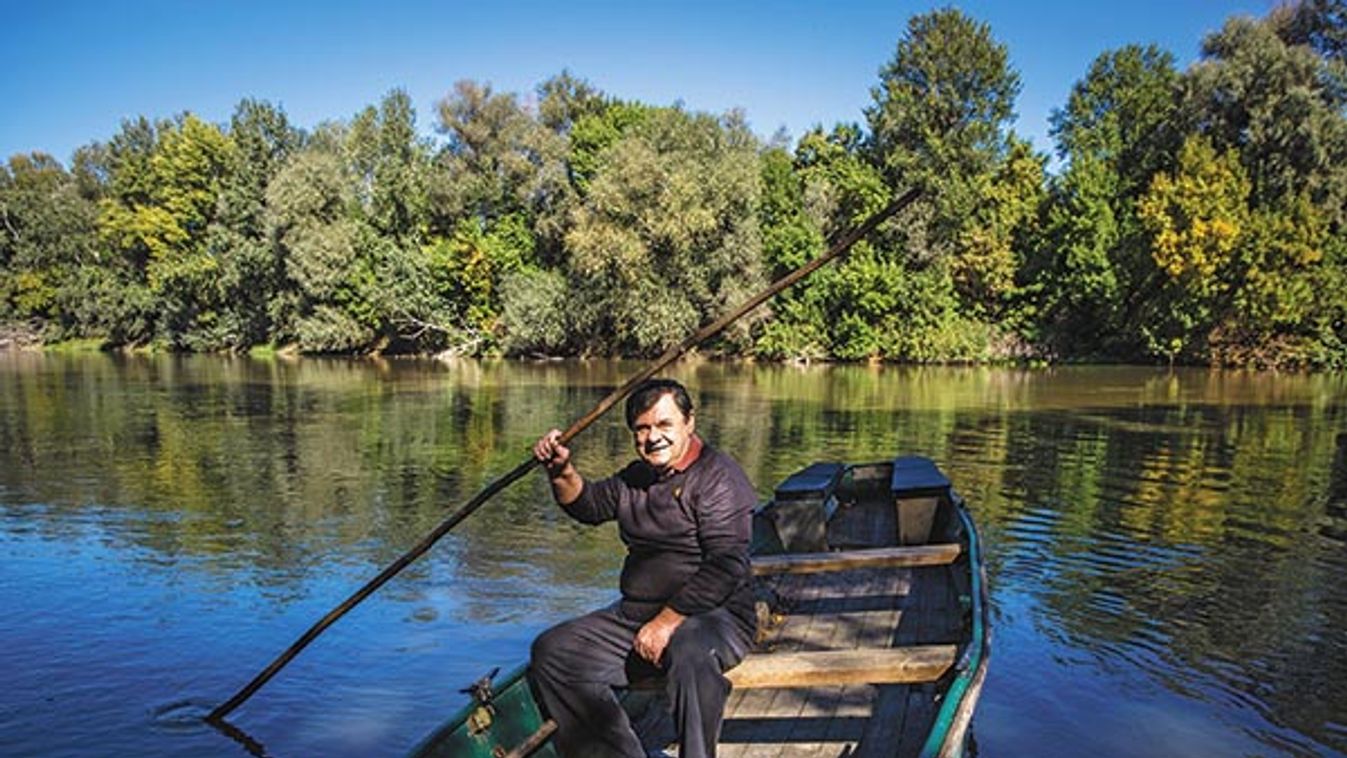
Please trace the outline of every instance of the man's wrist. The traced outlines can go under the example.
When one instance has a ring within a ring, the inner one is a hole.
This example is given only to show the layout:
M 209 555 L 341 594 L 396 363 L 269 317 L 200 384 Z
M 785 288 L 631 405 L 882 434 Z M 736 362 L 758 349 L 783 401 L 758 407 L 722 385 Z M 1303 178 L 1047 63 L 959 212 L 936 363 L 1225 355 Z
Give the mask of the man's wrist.
M 686 619 L 686 615 L 676 610 L 670 606 L 665 605 L 660 611 L 655 620 L 664 623 L 682 624 L 680 623 Z

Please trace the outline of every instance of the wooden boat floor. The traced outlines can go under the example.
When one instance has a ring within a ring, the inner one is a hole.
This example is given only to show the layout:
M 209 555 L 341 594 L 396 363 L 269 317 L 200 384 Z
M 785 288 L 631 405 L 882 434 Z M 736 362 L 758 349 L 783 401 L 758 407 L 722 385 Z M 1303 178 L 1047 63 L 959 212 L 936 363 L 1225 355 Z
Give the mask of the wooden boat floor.
M 958 642 L 961 613 L 947 566 L 858 570 L 773 576 L 759 580 L 777 594 L 779 611 L 756 649 L 761 652 L 855 649 Z M 936 684 L 743 689 L 730 693 L 719 751 L 721 758 L 868 756 L 916 756 L 936 714 Z M 891 516 L 884 525 L 881 509 L 852 506 L 853 511 L 873 510 L 874 520 L 853 519 L 849 532 L 863 537 L 894 529 Z M 892 530 L 884 541 L 859 539 L 848 546 L 875 547 L 892 543 Z

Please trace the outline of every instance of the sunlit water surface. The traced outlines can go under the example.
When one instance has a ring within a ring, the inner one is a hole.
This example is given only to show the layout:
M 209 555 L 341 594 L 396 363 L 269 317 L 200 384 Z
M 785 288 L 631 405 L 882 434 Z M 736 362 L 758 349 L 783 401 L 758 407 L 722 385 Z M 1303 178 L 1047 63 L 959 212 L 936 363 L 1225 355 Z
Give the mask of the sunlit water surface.
M 602 362 L 534 364 L 0 354 L 0 755 L 399 756 L 467 699 L 460 689 L 494 667 L 518 664 L 539 629 L 612 598 L 622 549 L 612 528 L 586 529 L 558 516 L 536 474 L 515 485 L 336 625 L 232 715 L 236 740 L 205 726 L 199 717 L 238 689 L 311 624 L 407 549 L 488 481 L 522 461 L 536 434 L 576 419 L 640 365 Z M 815 460 L 866 461 L 919 452 L 937 459 L 968 498 L 987 544 L 994 616 L 994 656 L 973 731 L 979 756 L 1347 755 L 1347 378 L 1113 368 L 1050 370 L 754 366 L 697 362 L 671 372 L 695 388 L 703 436 L 738 457 L 764 497 L 779 478 Z M 603 474 L 625 461 L 629 443 L 614 413 L 576 441 L 581 469 Z

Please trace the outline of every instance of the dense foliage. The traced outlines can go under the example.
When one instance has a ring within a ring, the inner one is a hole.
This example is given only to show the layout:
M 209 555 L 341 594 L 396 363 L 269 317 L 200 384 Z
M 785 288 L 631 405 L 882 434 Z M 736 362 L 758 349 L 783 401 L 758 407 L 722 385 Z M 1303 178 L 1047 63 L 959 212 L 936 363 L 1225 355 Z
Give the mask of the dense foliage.
M 727 334 L 714 350 L 781 360 L 979 361 L 1008 359 L 1113 360 L 1336 368 L 1347 367 L 1347 9 L 1343 0 L 1303 0 L 1258 19 L 1237 16 L 1203 41 L 1201 60 L 1182 72 L 1166 50 L 1132 45 L 1100 54 L 1052 119 L 1060 172 L 1009 128 L 1020 80 L 989 27 L 951 8 L 913 17 L 873 87 L 863 122 L 815 128 L 792 145 L 756 139 L 739 112 L 717 116 L 619 99 L 563 71 L 527 98 L 460 81 L 437 107 L 436 138 L 422 137 L 409 96 L 397 89 L 350 119 L 300 131 L 271 104 L 244 99 L 227 125 L 208 124 L 193 115 L 127 121 L 113 138 L 80 148 L 67 166 L 45 154 L 14 155 L 0 170 L 0 322 L 29 324 L 50 340 L 89 337 L 111 345 L 200 351 L 272 346 L 311 352 L 445 351 L 482 355 L 648 355 L 660 351 L 822 250 L 827 241 L 911 185 L 925 190 L 918 206 Z

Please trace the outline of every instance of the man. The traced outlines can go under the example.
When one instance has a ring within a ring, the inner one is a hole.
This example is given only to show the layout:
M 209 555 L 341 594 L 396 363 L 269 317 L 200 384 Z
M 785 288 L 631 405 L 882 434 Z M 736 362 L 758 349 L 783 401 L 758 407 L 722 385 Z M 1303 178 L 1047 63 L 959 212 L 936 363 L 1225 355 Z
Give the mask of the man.
M 738 663 L 752 644 L 756 626 L 748 551 L 756 494 L 738 463 L 703 442 L 696 434 L 692 403 L 685 388 L 674 380 L 654 379 L 642 384 L 627 398 L 626 413 L 638 459 L 610 478 L 588 482 L 573 468 L 570 450 L 558 443 L 559 431 L 551 430 L 536 442 L 533 453 L 545 466 L 556 502 L 571 516 L 590 525 L 615 519 L 628 550 L 620 578 L 621 600 L 613 605 L 563 623 L 541 634 L 533 645 L 531 671 L 544 705 L 557 724 L 556 744 L 567 758 L 592 755 L 638 757 L 646 756 L 613 689 L 662 673 L 679 736 L 680 758 L 714 756 L 730 685 L 722 673 Z

